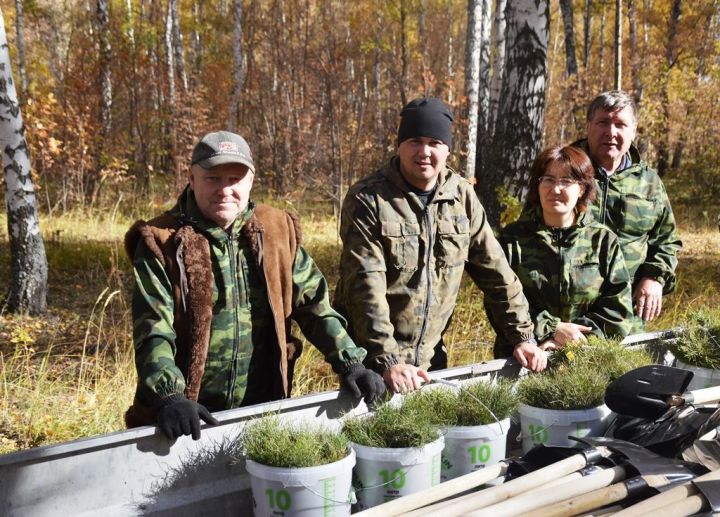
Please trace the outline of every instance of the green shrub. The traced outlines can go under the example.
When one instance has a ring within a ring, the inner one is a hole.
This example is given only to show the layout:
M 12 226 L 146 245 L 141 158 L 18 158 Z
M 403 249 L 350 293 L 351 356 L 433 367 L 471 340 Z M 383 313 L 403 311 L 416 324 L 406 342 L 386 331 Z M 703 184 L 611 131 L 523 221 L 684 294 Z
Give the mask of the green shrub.
M 675 356 L 685 363 L 694 366 L 716 369 L 720 368 L 720 312 L 706 309 L 690 312 L 686 317 L 683 326 L 685 330 L 674 344 L 670 344 L 670 349 Z
M 439 426 L 472 426 L 492 424 L 496 421 L 492 414 L 499 420 L 507 418 L 516 410 L 518 403 L 517 396 L 513 391 L 513 383 L 504 379 L 496 379 L 492 382 L 478 381 L 464 384 L 462 389 L 458 390 L 448 389 L 428 389 L 413 393 L 407 399 L 405 404 L 414 407 L 417 412 L 426 414 L 430 421 Z
M 397 406 L 387 403 L 380 406 L 372 413 L 368 415 L 354 416 L 346 418 L 343 430 L 350 441 L 362 445 L 381 448 L 396 448 L 421 447 L 438 439 L 439 433 L 436 425 L 430 420 L 425 412 L 411 405 L 405 405 Z
M 239 438 L 241 449 L 246 457 L 260 464 L 277 467 L 309 467 L 333 463 L 346 457 L 349 452 L 349 443 L 346 437 L 341 433 L 330 430 L 322 426 L 311 427 L 307 424 L 289 424 L 281 421 L 280 416 L 267 416 L 247 424 Z

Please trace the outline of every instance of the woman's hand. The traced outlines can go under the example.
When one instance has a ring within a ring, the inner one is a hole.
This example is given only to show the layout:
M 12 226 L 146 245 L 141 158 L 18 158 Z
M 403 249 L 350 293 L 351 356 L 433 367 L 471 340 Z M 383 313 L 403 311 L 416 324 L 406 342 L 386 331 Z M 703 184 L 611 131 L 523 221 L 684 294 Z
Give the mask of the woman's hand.
M 587 326 L 565 322 L 560 322 L 557 326 L 553 339 L 554 342 L 561 347 L 563 347 L 567 344 L 574 341 L 583 342 L 588 341 L 584 334 L 592 331 L 592 328 Z

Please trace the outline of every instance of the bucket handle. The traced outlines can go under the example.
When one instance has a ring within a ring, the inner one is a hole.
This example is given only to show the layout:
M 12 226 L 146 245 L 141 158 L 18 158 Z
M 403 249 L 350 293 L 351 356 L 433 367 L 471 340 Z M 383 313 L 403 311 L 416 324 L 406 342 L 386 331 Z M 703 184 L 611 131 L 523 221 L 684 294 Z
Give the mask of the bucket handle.
M 375 485 L 359 488 L 354 488 L 355 492 L 374 489 L 382 487 L 388 485 L 401 478 L 403 475 L 407 475 L 409 473 L 410 469 L 403 471 L 400 469 L 396 469 L 402 472 L 392 479 L 382 483 Z
M 356 491 L 351 487 L 350 491 L 346 500 L 335 500 L 337 499 L 327 497 L 320 493 L 316 491 L 311 487 L 301 482 L 301 486 L 315 495 L 319 497 L 324 500 L 339 504 L 357 504 Z
M 477 397 L 469 390 L 465 388 L 462 384 L 455 382 L 448 381 L 443 379 L 434 379 L 429 383 L 427 383 L 422 386 L 435 383 L 444 384 L 450 386 L 463 391 L 470 397 L 480 404 L 484 409 L 488 411 L 493 418 L 497 423 L 499 427 L 500 431 L 498 436 L 502 436 L 503 432 L 501 422 L 495 414 Z

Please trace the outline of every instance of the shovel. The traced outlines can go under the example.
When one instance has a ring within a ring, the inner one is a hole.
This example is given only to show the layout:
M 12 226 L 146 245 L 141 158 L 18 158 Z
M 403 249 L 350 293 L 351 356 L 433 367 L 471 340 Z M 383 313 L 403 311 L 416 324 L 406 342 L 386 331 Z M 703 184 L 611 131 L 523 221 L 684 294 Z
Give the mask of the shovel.
M 636 517 L 647 514 L 664 515 L 672 515 L 668 512 L 669 508 L 674 507 L 673 515 L 691 515 L 709 509 L 717 511 L 720 492 L 717 487 L 720 482 L 720 469 L 699 477 L 694 480 L 675 487 L 665 492 L 640 502 L 613 515 L 620 517 Z M 691 509 L 691 513 L 683 513 Z
M 672 407 L 688 404 L 699 404 L 720 401 L 720 386 L 687 392 L 685 391 L 693 376 L 692 372 L 677 368 L 661 365 L 646 365 L 626 373 L 611 383 L 606 390 L 605 403 L 610 409 L 619 414 L 653 420 L 660 418 Z
M 548 483 L 548 482 L 565 476 L 610 457 L 611 451 L 604 447 L 597 447 L 578 451 L 571 456 L 523 476 L 493 487 L 455 499 L 428 506 L 407 514 L 409 516 L 416 517 L 422 515 L 441 515 L 445 517 L 450 517 L 464 515 L 470 511 L 501 502 L 517 495 L 524 493 Z
M 521 515 L 539 517 L 550 516 L 567 517 L 598 508 L 630 497 L 646 497 L 682 482 L 692 479 L 707 471 L 702 467 L 677 460 L 661 457 L 635 444 L 613 439 L 600 437 L 577 439 L 583 443 L 596 447 L 604 445 L 616 454 L 612 459 L 619 465 L 613 468 L 617 475 L 612 478 L 609 470 L 602 474 L 597 474 L 563 487 L 559 487 L 547 493 L 529 497 L 525 496 L 511 499 L 503 503 L 484 508 L 481 512 L 472 513 L 468 515 L 506 516 Z M 620 483 L 616 482 L 625 479 L 626 470 L 631 475 L 642 474 Z
M 525 494 L 528 490 L 542 485 L 547 486 L 547 480 L 554 479 L 550 469 L 575 458 L 576 455 L 501 485 L 451 501 L 436 504 L 409 514 L 413 516 L 426 515 L 442 515 L 446 517 L 457 515 L 466 515 L 481 509 L 476 515 L 512 515 L 524 513 L 568 498 L 562 494 L 580 495 L 624 478 L 624 470 L 621 477 L 619 469 L 609 469 L 604 472 L 563 487 L 555 486 L 545 494 Z M 693 478 L 700 473 L 695 466 L 691 466 L 681 461 L 662 457 L 634 444 L 610 438 L 575 438 L 579 441 L 592 447 L 582 452 L 604 451 L 603 459 L 608 459 L 612 454 L 614 463 L 622 463 L 622 469 L 627 468 L 646 476 L 661 475 L 665 477 L 665 484 L 677 483 Z M 699 466 L 703 473 L 707 470 Z M 520 485 L 525 479 L 526 485 Z M 535 480 L 541 480 L 538 485 Z

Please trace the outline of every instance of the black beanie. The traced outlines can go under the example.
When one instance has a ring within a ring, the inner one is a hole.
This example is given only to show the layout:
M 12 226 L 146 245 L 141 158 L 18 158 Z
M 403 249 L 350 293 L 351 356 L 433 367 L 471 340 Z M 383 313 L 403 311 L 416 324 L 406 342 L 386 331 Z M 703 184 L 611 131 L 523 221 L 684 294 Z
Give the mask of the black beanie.
M 452 128 L 453 116 L 446 104 L 435 98 L 418 98 L 409 102 L 403 109 L 401 113 L 401 120 L 398 132 L 398 145 L 409 138 L 420 137 L 425 137 L 438 139 L 450 147 L 452 142 Z

